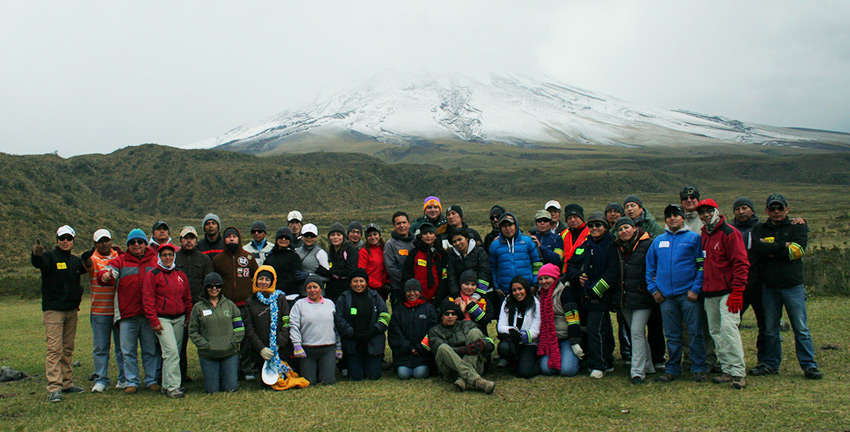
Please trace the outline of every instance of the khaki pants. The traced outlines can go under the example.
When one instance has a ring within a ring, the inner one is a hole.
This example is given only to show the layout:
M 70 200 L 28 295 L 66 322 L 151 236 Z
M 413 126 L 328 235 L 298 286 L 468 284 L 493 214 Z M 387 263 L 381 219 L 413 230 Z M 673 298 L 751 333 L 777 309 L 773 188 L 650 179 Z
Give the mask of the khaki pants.
M 51 392 L 66 389 L 73 385 L 72 372 L 72 357 L 78 317 L 78 310 L 64 311 L 43 311 L 43 322 L 46 333 L 46 365 L 45 374 L 48 382 L 47 391 Z
M 467 384 L 471 384 L 475 379 L 479 378 L 484 369 L 484 354 L 459 356 L 448 344 L 442 344 L 438 349 L 435 356 L 437 366 L 441 374 L 447 379 L 452 380 L 456 376 L 460 376 Z M 467 334 L 466 343 L 470 343 L 485 338 L 484 334 L 477 328 L 472 330 Z
M 704 307 L 707 315 L 709 332 L 715 344 L 717 357 L 723 372 L 735 377 L 744 377 L 746 373 L 743 348 L 738 327 L 740 320 L 740 313 L 730 313 L 726 304 L 729 294 L 718 297 L 705 297 Z

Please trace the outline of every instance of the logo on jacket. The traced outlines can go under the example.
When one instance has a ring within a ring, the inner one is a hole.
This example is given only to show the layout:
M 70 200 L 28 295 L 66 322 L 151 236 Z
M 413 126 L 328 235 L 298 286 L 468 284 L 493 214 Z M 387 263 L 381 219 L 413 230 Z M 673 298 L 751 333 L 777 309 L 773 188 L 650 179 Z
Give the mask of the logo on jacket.
M 243 267 L 248 265 L 248 258 L 244 256 L 240 256 L 237 260 L 238 265 Z

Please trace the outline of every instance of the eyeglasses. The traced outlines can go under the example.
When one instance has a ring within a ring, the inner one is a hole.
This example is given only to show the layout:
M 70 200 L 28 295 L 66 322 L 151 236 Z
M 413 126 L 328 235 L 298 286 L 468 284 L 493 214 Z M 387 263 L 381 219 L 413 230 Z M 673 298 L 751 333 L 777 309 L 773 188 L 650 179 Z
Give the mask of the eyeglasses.
M 697 211 L 699 215 L 713 214 L 715 209 L 712 207 L 705 206 L 698 209 Z
M 172 258 L 176 255 L 173 253 L 161 253 L 159 256 L 162 258 L 168 258 L 170 257 Z
M 263 233 L 266 231 L 258 230 L 251 230 L 250 233 L 252 234 L 256 234 Z
M 587 224 L 588 228 L 593 229 L 604 228 L 605 226 L 605 224 L 601 222 L 591 222 Z
M 458 316 L 458 314 L 454 311 L 448 311 L 443 313 L 443 316 Z
M 218 290 L 222 289 L 223 285 L 224 284 L 216 284 L 212 285 L 208 285 L 207 284 L 206 289 L 210 290 L 213 289 Z
M 784 210 L 786 208 L 782 205 L 773 205 L 769 207 L 768 206 L 768 210 L 774 212 L 780 212 Z
M 146 245 L 146 241 L 141 239 L 133 239 L 128 242 L 128 246 L 141 245 Z
M 63 235 L 57 238 L 59 239 L 57 240 L 69 242 L 74 240 L 74 237 L 69 235 Z

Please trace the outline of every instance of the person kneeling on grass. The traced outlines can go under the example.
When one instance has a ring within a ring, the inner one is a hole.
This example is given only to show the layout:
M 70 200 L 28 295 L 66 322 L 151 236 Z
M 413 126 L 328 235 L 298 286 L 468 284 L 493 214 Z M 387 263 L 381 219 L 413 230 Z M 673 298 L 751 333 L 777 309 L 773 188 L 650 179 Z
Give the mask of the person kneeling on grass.
M 484 379 L 479 375 L 484 371 L 485 358 L 491 354 L 495 347 L 491 339 L 485 336 L 473 321 L 457 321 L 461 314 L 460 307 L 451 301 L 445 300 L 441 305 L 441 323 L 430 329 L 421 343 L 423 347 L 434 353 L 438 369 L 443 377 L 449 381 L 455 378 L 454 385 L 458 390 L 462 391 L 469 387 L 475 388 L 491 395 L 495 388 L 495 383 Z
M 234 392 L 238 387 L 237 377 L 238 373 L 239 348 L 245 334 L 240 310 L 234 303 L 221 294 L 223 284 L 221 276 L 213 271 L 204 278 L 204 291 L 201 295 L 200 301 L 195 304 L 190 315 L 189 328 L 189 337 L 197 347 L 200 366 L 203 374 L 205 393 L 214 393 L 219 391 Z
M 532 294 L 527 280 L 521 276 L 515 276 L 510 283 L 510 293 L 501 309 L 497 327 L 499 341 L 498 350 L 500 358 L 505 359 L 518 376 L 525 378 L 532 378 L 540 373 L 539 362 L 537 356 L 537 340 L 540 330 L 540 303 Z
M 383 357 L 386 338 L 385 333 L 389 324 L 390 316 L 385 302 L 376 291 L 368 288 L 368 275 L 364 269 L 358 267 L 351 272 L 349 277 L 350 289 L 342 293 L 337 300 L 334 321 L 342 340 L 342 346 L 351 381 L 358 381 L 364 378 L 376 380 L 382 377 L 381 362 Z
M 402 380 L 413 378 L 423 379 L 428 377 L 430 373 L 432 360 L 425 349 L 419 343 L 426 334 L 428 330 L 437 324 L 437 316 L 434 306 L 422 299 L 422 288 L 418 280 L 410 279 L 404 285 L 406 301 L 400 306 L 394 309 L 388 331 L 388 340 L 393 356 L 393 365 L 396 369 L 398 378 Z

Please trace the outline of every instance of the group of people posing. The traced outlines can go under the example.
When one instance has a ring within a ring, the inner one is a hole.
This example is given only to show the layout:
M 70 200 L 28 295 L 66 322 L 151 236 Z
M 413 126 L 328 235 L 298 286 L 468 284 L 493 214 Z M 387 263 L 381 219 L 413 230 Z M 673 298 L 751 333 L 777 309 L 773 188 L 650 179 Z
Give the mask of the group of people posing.
M 42 274 L 42 310 L 47 339 L 46 374 L 50 402 L 60 402 L 64 394 L 84 391 L 72 383 L 71 364 L 79 306 L 82 298 L 81 275 L 90 277 L 94 372 L 92 392 L 104 392 L 109 387 L 108 366 L 112 344 L 118 371 L 117 388 L 130 395 L 143 386 L 174 398 L 184 397 L 187 340 L 196 345 L 206 393 L 237 390 L 239 379 L 253 380 L 257 375 L 276 390 L 335 382 L 338 373 L 352 381 L 381 378 L 386 343 L 392 351 L 392 366 L 399 379 L 424 378 L 438 373 L 460 390 L 477 389 L 492 394 L 496 384 L 482 377 L 491 367 L 504 366 L 518 376 L 530 378 L 540 374 L 574 376 L 583 368 L 596 380 L 613 370 L 615 341 L 610 313 L 617 312 L 620 356 L 630 363 L 630 383 L 642 384 L 648 374 L 656 374 L 655 382 L 670 382 L 681 377 L 683 352 L 687 353 L 693 380 L 726 383 L 737 390 L 746 387 L 744 353 L 738 328 L 743 311 L 752 306 L 758 323 L 757 362 L 750 375 L 778 374 L 781 358 L 780 321 L 783 305 L 795 334 L 797 358 L 806 378 L 821 379 L 807 325 L 802 260 L 807 243 L 807 226 L 802 219 L 790 220 L 787 199 L 772 193 L 765 201 L 766 221 L 759 221 L 753 201 L 743 196 L 733 203 L 734 218 L 727 220 L 714 200 L 701 198 L 696 186 L 684 187 L 677 202 L 665 206 L 663 228 L 634 194 L 586 216 L 581 205 L 548 201 L 534 216 L 534 227 L 524 235 L 516 215 L 496 204 L 488 214 L 492 229 L 483 237 L 465 223 L 463 209 L 456 204 L 444 209 L 438 196 L 424 199 L 422 215 L 413 220 L 401 210 L 391 216 L 392 230 L 386 241 L 378 224 L 333 223 L 321 239 L 316 224 L 304 224 L 301 212 L 292 211 L 272 239 L 264 222 L 253 222 L 247 243 L 237 227 L 224 227 L 214 213 L 203 218 L 203 239 L 192 225 L 179 230 L 179 244 L 173 243 L 167 223 L 156 221 L 149 237 L 138 227 L 128 233 L 125 251 L 113 244 L 111 232 L 102 228 L 93 233 L 94 247 L 78 257 L 71 253 L 77 233 L 67 224 L 56 231 L 57 246 L 48 252 L 37 239 L 30 261 Z M 497 341 L 489 337 L 488 325 L 495 320 Z M 138 351 L 145 374 L 141 379 Z M 491 360 L 498 351 L 498 366 Z

